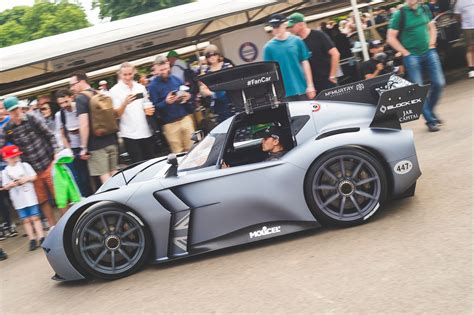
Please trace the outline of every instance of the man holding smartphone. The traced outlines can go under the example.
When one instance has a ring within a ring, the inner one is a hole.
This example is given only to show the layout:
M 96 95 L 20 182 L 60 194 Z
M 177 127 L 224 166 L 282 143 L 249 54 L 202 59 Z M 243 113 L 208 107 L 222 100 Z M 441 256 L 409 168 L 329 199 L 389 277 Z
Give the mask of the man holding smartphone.
M 125 147 L 133 163 L 153 158 L 155 156 L 154 147 L 153 134 L 147 122 L 147 116 L 153 116 L 155 111 L 154 107 L 148 100 L 148 95 L 145 87 L 137 82 L 133 80 L 136 71 L 134 66 L 130 62 L 126 62 L 120 65 L 118 72 L 119 81 L 110 91 L 110 95 L 113 101 L 114 107 L 117 115 L 120 119 L 120 134 L 124 141 Z
M 178 78 L 170 74 L 170 65 L 166 57 L 162 56 L 158 56 L 155 60 L 154 65 L 154 71 L 158 74 L 149 85 L 150 97 L 155 107 L 162 117 L 163 125 L 163 132 L 172 152 L 176 153 L 188 151 L 192 146 L 191 136 L 194 131 L 194 122 L 191 116 L 194 110 L 191 100 L 191 94 L 184 90 L 183 82 Z

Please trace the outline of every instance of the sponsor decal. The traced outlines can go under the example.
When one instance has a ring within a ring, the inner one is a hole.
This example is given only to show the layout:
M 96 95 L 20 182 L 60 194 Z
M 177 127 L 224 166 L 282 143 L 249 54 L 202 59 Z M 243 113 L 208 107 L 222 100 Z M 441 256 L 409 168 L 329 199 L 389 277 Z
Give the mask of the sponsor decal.
M 399 162 L 394 166 L 394 172 L 400 175 L 406 174 L 410 172 L 412 170 L 413 166 L 412 162 L 408 160 L 403 160 Z
M 418 119 L 419 117 L 420 116 L 416 113 L 415 113 L 410 109 L 406 110 L 403 110 L 403 116 L 399 118 L 399 122 L 406 122 Z
M 354 85 L 350 85 L 352 86 L 348 86 L 339 88 L 325 92 L 325 95 L 323 96 L 338 96 L 342 95 L 347 94 L 354 90 Z
M 247 82 L 247 86 L 253 86 L 268 82 L 272 81 L 271 80 L 271 77 L 265 77 L 265 76 L 258 79 L 252 79 L 248 81 Z
M 356 89 L 357 91 L 361 91 L 365 89 L 365 85 L 362 83 L 360 83 L 356 85 Z
M 258 237 L 264 236 L 281 232 L 281 226 L 277 226 L 268 228 L 265 226 L 263 226 L 261 230 L 258 230 L 253 232 L 249 232 L 249 235 L 250 239 Z
M 254 43 L 250 42 L 243 42 L 239 48 L 239 55 L 242 60 L 246 62 L 252 62 L 256 60 L 258 56 L 258 49 L 256 45 Z
M 321 109 L 321 105 L 317 103 L 311 103 L 312 107 L 312 112 L 317 112 Z
M 413 105 L 422 102 L 421 98 L 416 98 L 418 99 L 415 99 L 403 102 L 398 103 L 394 105 L 381 106 L 379 110 L 383 113 L 385 113 L 385 111 L 389 111 L 394 109 L 401 108 L 407 106 Z

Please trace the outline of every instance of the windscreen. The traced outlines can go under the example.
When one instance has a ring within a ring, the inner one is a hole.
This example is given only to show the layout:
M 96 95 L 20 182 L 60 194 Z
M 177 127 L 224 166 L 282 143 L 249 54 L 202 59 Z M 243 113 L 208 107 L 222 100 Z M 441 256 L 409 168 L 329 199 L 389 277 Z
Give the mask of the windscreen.
M 225 138 L 225 134 L 209 134 L 200 142 L 196 146 L 192 148 L 190 152 L 183 158 L 178 167 L 178 171 L 191 170 L 205 167 L 217 164 L 217 161 L 223 145 Z

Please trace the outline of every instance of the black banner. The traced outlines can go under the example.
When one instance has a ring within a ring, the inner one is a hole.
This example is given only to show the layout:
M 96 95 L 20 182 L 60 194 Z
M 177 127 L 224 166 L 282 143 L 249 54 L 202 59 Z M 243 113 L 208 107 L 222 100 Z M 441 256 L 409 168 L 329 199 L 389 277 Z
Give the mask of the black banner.
M 429 85 L 419 86 L 414 84 L 412 85 L 406 86 L 385 91 L 383 91 L 380 97 L 374 117 L 370 127 L 381 127 L 400 128 L 400 123 L 408 122 L 419 119 L 425 99 L 429 90 Z

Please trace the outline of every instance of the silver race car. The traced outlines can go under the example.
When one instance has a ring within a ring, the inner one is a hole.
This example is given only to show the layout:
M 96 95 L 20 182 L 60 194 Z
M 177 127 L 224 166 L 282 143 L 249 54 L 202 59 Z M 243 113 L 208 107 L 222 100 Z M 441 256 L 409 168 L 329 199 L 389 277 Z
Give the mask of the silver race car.
M 48 261 L 56 273 L 52 279 L 66 281 L 94 277 L 114 279 L 130 275 L 149 261 L 160 263 L 219 249 L 328 225 L 347 227 L 363 223 L 379 211 L 386 201 L 414 195 L 417 178 L 421 175 L 411 130 L 402 130 L 399 124 L 419 118 L 428 87 L 414 85 L 394 75 L 387 75 L 322 91 L 314 101 L 283 102 L 284 89 L 277 63 L 255 63 L 224 70 L 199 78 L 213 91 L 226 91 L 239 113 L 216 126 L 205 138 L 201 132 L 193 133 L 194 146 L 188 153 L 154 159 L 127 167 L 111 178 L 92 196 L 73 206 L 48 235 L 43 245 Z M 262 134 L 271 126 L 278 126 L 287 154 L 267 162 L 261 147 Z M 223 161 L 232 167 L 222 168 Z

